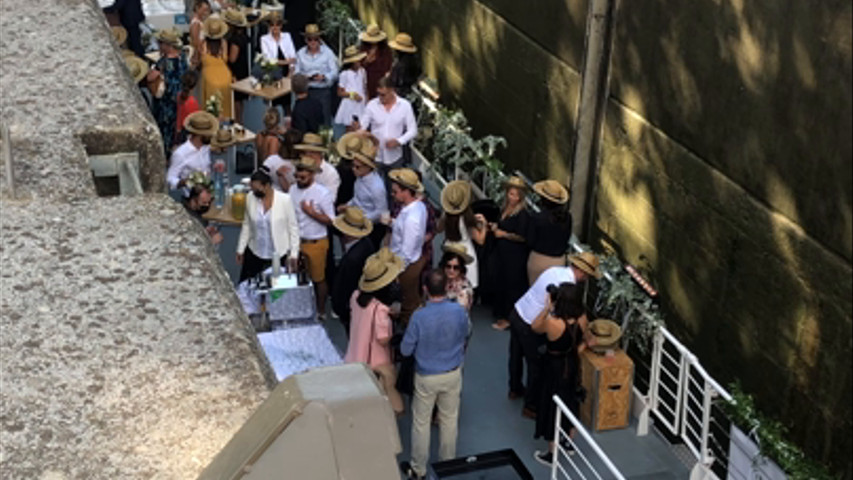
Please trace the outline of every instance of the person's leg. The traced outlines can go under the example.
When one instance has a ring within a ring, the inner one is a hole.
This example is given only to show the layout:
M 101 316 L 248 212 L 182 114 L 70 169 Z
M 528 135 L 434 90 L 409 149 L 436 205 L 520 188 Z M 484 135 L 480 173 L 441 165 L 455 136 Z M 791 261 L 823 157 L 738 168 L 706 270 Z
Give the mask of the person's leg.
M 421 476 L 425 476 L 429 457 L 430 435 L 430 417 L 436 398 L 436 393 L 432 376 L 422 376 L 415 373 L 414 392 L 412 403 L 411 452 L 411 466 L 415 473 Z
M 316 303 L 318 317 L 322 319 L 325 314 L 325 306 L 328 290 L 325 274 L 327 249 L 329 245 L 328 238 L 324 238 L 316 241 L 303 243 L 301 247 L 308 260 L 308 273 L 315 287 Z
M 517 339 L 520 344 L 522 354 L 526 364 L 527 376 L 527 383 L 525 391 L 525 400 L 524 408 L 526 412 L 535 412 L 537 408 L 539 399 L 541 359 L 541 355 L 538 350 L 541 343 L 538 335 L 532 331 L 531 327 L 517 315 L 511 315 L 511 324 Z
M 511 397 L 524 395 L 525 390 L 523 381 L 523 352 L 516 328 L 510 328 L 509 359 L 508 363 L 509 379 L 509 393 Z M 513 308 L 509 316 L 512 319 L 519 316 Z M 516 321 L 520 321 L 519 317 Z M 510 324 L 514 321 L 510 320 Z
M 462 384 L 462 368 L 458 369 L 447 374 L 441 375 L 442 385 L 441 390 L 437 397 L 439 432 L 439 461 L 455 458 L 456 454 L 456 445 L 458 429 L 458 417 L 460 404 Z

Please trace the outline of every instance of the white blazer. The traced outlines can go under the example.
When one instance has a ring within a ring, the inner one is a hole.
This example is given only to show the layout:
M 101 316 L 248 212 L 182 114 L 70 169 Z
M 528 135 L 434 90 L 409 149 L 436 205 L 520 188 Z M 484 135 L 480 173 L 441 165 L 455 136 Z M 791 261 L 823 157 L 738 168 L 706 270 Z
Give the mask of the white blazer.
M 277 43 L 271 33 L 263 35 L 260 40 L 261 46 L 261 51 L 265 58 L 269 60 L 274 61 L 278 59 L 278 49 L 280 46 L 285 59 L 296 59 L 296 50 L 291 38 L 290 34 L 286 32 L 282 32 Z
M 273 244 L 275 251 L 281 255 L 287 253 L 290 258 L 297 259 L 300 249 L 300 236 L 297 218 L 290 196 L 284 192 L 273 190 L 273 200 L 270 219 Z M 239 238 L 237 249 L 237 254 L 243 254 L 247 246 L 254 252 L 258 251 L 256 243 L 256 224 L 258 212 L 258 204 L 260 200 L 251 193 L 248 193 L 246 201 L 246 209 Z

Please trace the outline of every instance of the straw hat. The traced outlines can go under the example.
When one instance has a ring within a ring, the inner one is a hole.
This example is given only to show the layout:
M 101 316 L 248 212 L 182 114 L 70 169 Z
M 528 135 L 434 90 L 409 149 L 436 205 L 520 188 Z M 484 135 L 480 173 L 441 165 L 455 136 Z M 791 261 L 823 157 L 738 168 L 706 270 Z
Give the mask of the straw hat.
M 589 347 L 594 351 L 601 351 L 609 349 L 618 348 L 618 343 L 622 335 L 621 327 L 614 321 L 607 319 L 596 319 L 589 324 L 588 330 L 595 339 L 595 344 Z
M 361 149 L 362 145 L 366 140 L 356 132 L 350 132 L 343 135 L 336 144 L 336 149 L 337 153 L 341 158 L 352 159 L 352 154 Z
M 357 46 L 352 45 L 347 47 L 344 51 L 344 57 L 342 63 L 347 64 L 362 60 L 367 56 L 366 52 L 360 51 Z
M 148 63 L 144 60 L 136 56 L 125 56 L 124 59 L 129 72 L 135 83 L 139 83 L 144 78 L 145 78 L 149 70 Z
M 176 29 L 172 28 L 173 29 L 165 29 L 156 31 L 155 35 L 155 39 L 160 42 L 170 45 L 175 48 L 181 49 L 183 45 L 180 37 L 180 33 Z
M 398 33 L 392 41 L 388 44 L 392 49 L 408 53 L 413 53 L 417 52 L 417 48 L 414 44 L 412 39 L 410 35 L 405 33 Z
M 128 32 L 124 27 L 120 26 L 112 26 L 111 29 L 113 37 L 119 46 L 123 45 L 126 41 L 128 36 Z
M 236 143 L 236 140 L 230 128 L 223 128 L 218 130 L 211 140 L 211 147 L 213 148 L 220 149 L 225 148 Z
M 317 24 L 312 24 L 305 25 L 305 31 L 300 33 L 304 36 L 309 38 L 313 37 L 317 37 L 321 36 L 324 32 L 320 30 Z
M 367 27 L 365 31 L 360 34 L 359 38 L 362 42 L 369 43 L 377 43 L 387 39 L 387 34 L 380 29 L 378 25 L 372 24 Z
M 361 149 L 360 149 L 352 153 L 352 160 L 366 165 L 370 168 L 376 170 L 376 164 L 375 159 L 377 152 L 377 146 L 371 141 L 366 139 L 362 141 Z
M 277 11 L 272 11 L 266 16 L 265 21 L 269 24 L 280 24 L 282 25 L 286 23 L 286 20 L 282 18 L 281 14 Z
M 313 158 L 305 156 L 302 156 L 297 160 L 293 162 L 295 170 L 307 170 L 316 173 L 320 172 L 321 168 L 318 164 L 317 160 Z
M 456 215 L 461 214 L 469 207 L 471 199 L 471 189 L 470 185 L 467 181 L 459 180 L 455 180 L 448 183 L 441 192 L 441 205 L 444 211 L 449 214 Z
M 225 22 L 229 24 L 237 27 L 241 27 L 245 28 L 249 26 L 249 23 L 245 14 L 237 9 L 232 9 L 228 8 L 222 13 L 221 17 Z
M 445 242 L 442 247 L 443 251 L 455 254 L 461 257 L 466 265 L 470 264 L 474 261 L 474 257 L 468 253 L 466 246 L 460 242 Z
M 326 153 L 328 150 L 325 146 L 322 136 L 314 133 L 308 133 L 304 134 L 303 138 L 300 144 L 294 145 L 295 150 L 310 151 L 314 151 Z
M 580 270 L 598 279 L 603 276 L 599 267 L 599 259 L 593 252 L 582 252 L 581 253 L 568 256 L 568 262 Z
M 358 285 L 359 289 L 365 292 L 374 292 L 386 286 L 395 280 L 399 275 L 402 270 L 398 263 L 385 261 L 376 254 L 367 258 Z
M 524 180 L 517 176 L 510 176 L 504 182 L 504 188 L 508 188 L 512 187 L 527 191 L 528 186 Z
M 219 127 L 219 123 L 218 119 L 208 112 L 202 110 L 194 112 L 187 116 L 184 121 L 184 127 L 188 132 L 203 136 L 212 137 L 217 134 Z
M 386 263 L 390 263 L 394 265 L 401 271 L 405 269 L 405 265 L 403 259 L 392 252 L 389 247 L 385 246 L 371 256 L 378 258 Z
M 388 175 L 391 181 L 405 187 L 413 190 L 418 193 L 423 192 L 424 188 L 415 172 L 408 168 L 398 168 L 390 171 Z
M 203 30 L 206 38 L 211 39 L 221 39 L 228 33 L 228 24 L 224 22 L 221 18 L 215 17 L 208 17 L 203 24 Z
M 373 229 L 373 225 L 371 221 L 365 217 L 363 212 L 360 208 L 353 206 L 347 206 L 343 212 L 334 218 L 333 222 L 333 226 L 346 235 L 357 238 L 361 238 L 370 234 Z
M 568 202 L 569 198 L 569 192 L 563 185 L 556 181 L 551 179 L 537 182 L 533 185 L 533 189 L 538 195 L 556 204 L 564 204 Z
M 133 51 L 128 49 L 121 49 L 120 52 L 123 58 L 131 57 L 135 57 L 136 55 L 137 54 Z

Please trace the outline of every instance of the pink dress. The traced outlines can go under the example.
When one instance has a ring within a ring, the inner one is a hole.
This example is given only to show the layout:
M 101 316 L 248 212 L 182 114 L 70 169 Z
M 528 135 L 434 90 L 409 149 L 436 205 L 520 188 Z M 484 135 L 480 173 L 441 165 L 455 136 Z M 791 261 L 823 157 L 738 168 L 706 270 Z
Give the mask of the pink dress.
M 356 300 L 360 292 L 356 290 L 350 300 L 351 314 L 350 339 L 344 361 L 348 363 L 363 362 L 373 368 L 383 365 L 391 364 L 391 353 L 389 345 L 380 345 L 378 339 L 391 337 L 392 331 L 392 326 L 389 307 L 374 298 L 365 308 L 361 307 Z

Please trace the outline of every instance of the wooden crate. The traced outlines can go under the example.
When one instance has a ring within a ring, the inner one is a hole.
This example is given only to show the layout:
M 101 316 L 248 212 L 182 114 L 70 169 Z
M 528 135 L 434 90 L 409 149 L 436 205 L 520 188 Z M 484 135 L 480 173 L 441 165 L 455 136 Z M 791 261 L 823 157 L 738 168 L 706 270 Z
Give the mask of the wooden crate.
M 581 421 L 592 431 L 597 431 L 624 428 L 629 425 L 634 366 L 632 360 L 621 350 L 616 350 L 612 356 L 600 355 L 589 350 L 585 350 L 581 355 L 581 381 L 587 392 L 586 400 L 580 407 Z

